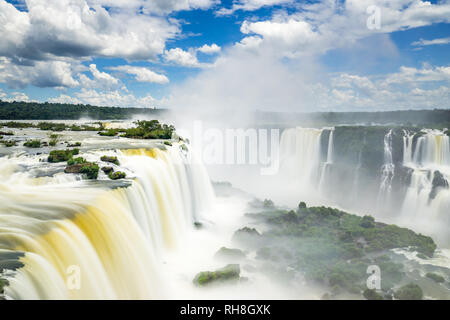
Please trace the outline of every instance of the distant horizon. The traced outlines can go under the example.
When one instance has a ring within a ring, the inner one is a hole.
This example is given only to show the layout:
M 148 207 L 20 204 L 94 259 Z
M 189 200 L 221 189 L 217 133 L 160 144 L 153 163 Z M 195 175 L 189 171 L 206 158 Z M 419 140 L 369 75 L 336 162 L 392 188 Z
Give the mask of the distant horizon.
M 288 113 L 301 114 L 329 113 L 376 113 L 397 112 L 420 111 L 450 111 L 450 107 L 446 108 L 435 108 L 429 109 L 425 108 L 413 109 L 403 109 L 381 110 L 364 110 L 366 111 L 358 110 L 350 111 L 346 110 L 340 111 L 331 110 L 323 111 L 286 111 L 266 110 L 256 109 L 248 110 L 252 113 L 275 113 L 284 114 Z M 189 111 L 199 111 L 195 109 L 191 110 L 178 107 L 145 107 L 131 106 L 127 107 L 123 106 L 105 105 L 101 105 L 67 103 L 44 101 L 8 101 L 0 99 L 0 103 L 4 102 L 9 103 L 41 104 L 60 105 L 83 106 L 89 106 L 99 108 L 115 108 L 128 109 L 157 110 L 162 110 L 160 111 L 168 110 L 180 112 Z M 220 111 L 226 111 L 225 108 L 220 109 Z M 210 112 L 215 112 L 212 108 Z M 201 110 L 204 112 L 206 110 Z M 1 115 L 1 108 L 0 113 Z

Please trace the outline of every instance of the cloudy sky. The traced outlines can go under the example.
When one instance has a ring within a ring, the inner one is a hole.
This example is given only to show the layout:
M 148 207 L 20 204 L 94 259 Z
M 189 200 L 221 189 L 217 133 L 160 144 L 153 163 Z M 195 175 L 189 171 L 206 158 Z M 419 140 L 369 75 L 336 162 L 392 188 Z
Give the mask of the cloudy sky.
M 320 0 L 314 1 L 274 0 L 0 0 L 0 100 L 65 102 L 128 107 L 213 108 L 288 111 L 334 111 L 450 108 L 450 0 L 432 1 L 410 0 Z

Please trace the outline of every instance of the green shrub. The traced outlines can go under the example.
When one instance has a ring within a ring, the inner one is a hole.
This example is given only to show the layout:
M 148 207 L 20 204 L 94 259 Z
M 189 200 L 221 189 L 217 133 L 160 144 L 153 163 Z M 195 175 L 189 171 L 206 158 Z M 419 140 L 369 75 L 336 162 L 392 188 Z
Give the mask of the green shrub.
M 28 140 L 30 141 L 26 141 L 24 144 L 25 147 L 34 148 L 40 148 L 41 146 L 41 141 L 39 140 Z
M 417 285 L 413 283 L 404 286 L 400 288 L 394 293 L 394 297 L 399 300 L 422 300 L 423 298 L 423 292 L 421 288 Z
M 59 131 L 63 131 L 65 130 L 67 126 L 63 123 L 59 123 L 43 122 L 39 122 L 37 126 L 40 130 L 44 130 Z
M 375 227 L 375 219 L 371 216 L 364 216 L 362 219 L 361 223 L 360 225 L 364 228 L 371 228 Z
M 142 120 L 144 121 L 139 121 L 135 122 L 136 126 L 137 127 L 124 130 L 122 137 L 140 139 L 171 139 L 172 135 L 175 130 L 173 126 L 165 124 L 160 124 L 158 120 L 154 120 L 148 121 Z
M 74 155 L 78 155 L 79 151 L 79 149 L 68 149 L 64 150 L 54 150 L 50 152 L 48 158 L 48 162 L 54 163 L 67 161 L 73 157 Z
M 86 165 L 85 165 L 81 168 L 80 173 L 85 174 L 88 179 L 97 179 L 99 170 L 99 166 L 97 164 L 93 163 L 86 163 Z
M 101 131 L 97 133 L 101 136 L 116 136 L 118 132 L 116 129 L 110 129 L 106 131 Z
M 383 296 L 376 292 L 376 290 L 370 289 L 365 289 L 363 293 L 364 298 L 366 298 L 368 300 L 383 300 Z
M 122 179 L 126 178 L 126 173 L 119 171 L 115 172 L 109 172 L 108 176 L 111 180 L 115 180 Z
M 76 158 L 72 158 L 67 161 L 67 164 L 70 165 L 78 164 L 82 164 L 86 163 L 86 160 L 82 157 L 78 157 Z
M 120 165 L 120 163 L 116 156 L 107 156 L 105 155 L 100 158 L 101 161 L 106 162 L 112 163 L 116 165 Z

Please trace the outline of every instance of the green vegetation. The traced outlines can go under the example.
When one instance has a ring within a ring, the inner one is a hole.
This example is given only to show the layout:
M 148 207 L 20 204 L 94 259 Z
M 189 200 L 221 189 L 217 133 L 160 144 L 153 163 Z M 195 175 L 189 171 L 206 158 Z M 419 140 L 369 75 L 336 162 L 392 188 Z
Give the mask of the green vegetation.
M 25 142 L 24 145 L 25 147 L 34 148 L 40 148 L 41 146 L 41 141 L 36 139 L 37 140 L 30 140 Z
M 196 275 L 193 281 L 194 285 L 203 286 L 209 285 L 213 283 L 234 282 L 238 282 L 240 279 L 240 266 L 237 264 L 230 264 L 221 269 L 212 272 L 210 271 L 201 272 Z
M 84 158 L 80 157 L 77 158 L 68 160 L 68 165 L 65 169 L 64 172 L 66 173 L 83 174 L 89 179 L 97 179 L 98 175 L 99 168 L 97 164 L 95 163 L 87 162 Z
M 122 179 L 126 178 L 126 173 L 120 171 L 114 172 L 110 171 L 112 172 L 109 172 L 108 176 L 111 180 L 115 180 Z
M 378 291 L 371 289 L 365 289 L 363 293 L 364 298 L 366 298 L 368 300 L 383 300 L 383 296 L 376 292 Z
M 105 155 L 101 157 L 100 160 L 104 162 L 112 163 L 116 165 L 120 165 L 120 163 L 116 156 L 107 156 Z
M 7 280 L 6 280 L 2 278 L 0 278 L 0 294 L 3 294 L 4 292 L 4 286 L 8 285 L 7 284 Z M 1 297 L 0 299 L 1 301 Z
M 274 207 L 274 203 L 273 201 L 269 199 L 265 199 L 263 202 L 263 207 L 266 208 L 272 208 Z
M 11 121 L 9 122 L 4 123 L 0 124 L 2 125 L 9 128 L 16 128 L 20 129 L 33 127 L 33 125 L 32 123 L 28 123 L 20 122 Z M 21 118 L 24 119 L 26 118 Z M 0 104 L 1 106 L 1 102 Z
M 99 135 L 104 136 L 116 136 L 118 134 L 118 130 L 114 129 L 109 129 L 106 131 L 102 131 L 98 132 Z
M 93 163 L 85 163 L 81 168 L 80 173 L 85 174 L 88 179 L 97 179 L 99 170 L 99 166 L 97 164 Z
M 445 278 L 438 274 L 434 273 L 427 273 L 426 276 L 427 277 L 438 283 L 443 283 L 445 282 Z
M 124 133 L 121 135 L 122 137 L 138 139 L 171 139 L 172 135 L 175 131 L 175 129 L 172 125 L 162 124 L 157 120 L 146 121 L 135 121 L 136 127 L 134 128 L 126 129 Z
M 62 131 L 66 130 L 67 126 L 63 123 L 44 122 L 41 122 L 37 124 L 37 128 L 41 129 L 39 130 L 56 131 Z
M 55 146 L 57 143 L 59 139 L 59 135 L 55 134 L 51 134 L 49 135 L 50 139 L 49 144 L 51 146 Z
M 3 136 L 12 136 L 15 134 L 11 131 L 6 132 L 4 131 L 0 131 L 0 135 Z
M 411 230 L 377 222 L 370 216 L 362 217 L 346 213 L 337 209 L 322 207 L 314 207 L 308 208 L 305 203 L 301 202 L 297 210 L 266 209 L 258 213 L 247 214 L 247 216 L 256 220 L 258 224 L 265 223 L 268 229 L 261 234 L 254 229 L 247 227 L 237 230 L 232 240 L 239 240 L 239 244 L 255 249 L 257 259 L 277 264 L 281 270 L 286 267 L 293 268 L 302 274 L 309 281 L 318 282 L 331 287 L 334 294 L 344 291 L 361 295 L 366 288 L 367 272 L 368 265 L 378 265 L 382 271 L 383 277 L 381 283 L 382 290 L 386 293 L 401 282 L 405 275 L 402 264 L 392 261 L 388 250 L 395 248 L 410 248 L 431 257 L 437 246 L 431 238 L 415 233 Z M 366 292 L 367 297 L 375 298 L 372 292 Z
M 79 149 L 67 149 L 65 150 L 54 150 L 50 152 L 48 158 L 48 162 L 55 163 L 60 162 L 64 162 L 70 160 L 74 155 L 78 155 L 79 153 Z
M 8 102 L 0 100 L 0 119 L 9 120 L 21 120 L 25 119 L 32 120 L 52 120 L 56 119 L 65 120 L 77 120 L 83 117 L 100 120 L 105 119 L 128 119 L 139 114 L 147 117 L 152 116 L 159 115 L 165 112 L 164 110 L 158 110 L 146 108 L 130 108 L 108 107 L 100 107 L 88 105 L 77 105 L 53 103 L 17 102 Z
M 70 165 L 78 164 L 82 164 L 86 163 L 86 160 L 82 157 L 78 157 L 76 158 L 72 158 L 67 161 L 67 164 Z
M 400 288 L 394 293 L 394 297 L 399 300 L 422 300 L 423 298 L 423 292 L 421 288 L 417 285 L 413 283 L 410 283 Z
M 14 140 L 2 140 L 1 143 L 6 147 L 12 147 L 17 145 L 16 141 Z
M 74 143 L 69 143 L 68 142 L 67 147 L 79 147 L 81 146 L 81 142 L 76 142 Z
M 70 129 L 72 131 L 97 131 L 102 129 L 102 126 L 98 127 L 97 126 L 81 125 L 82 126 L 75 125 L 71 125 L 71 126 L 67 128 Z

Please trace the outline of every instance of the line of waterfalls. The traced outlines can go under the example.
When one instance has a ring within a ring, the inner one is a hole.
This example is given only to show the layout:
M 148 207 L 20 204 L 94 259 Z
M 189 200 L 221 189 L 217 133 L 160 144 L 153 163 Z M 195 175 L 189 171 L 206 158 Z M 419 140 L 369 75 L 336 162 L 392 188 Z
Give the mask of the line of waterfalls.
M 101 182 L 87 182 L 61 172 L 52 176 L 34 177 L 33 172 L 33 163 L 38 162 L 38 157 L 21 156 L 0 158 L 0 267 L 14 266 L 5 275 L 9 283 L 5 290 L 5 297 L 15 299 L 142 299 L 164 298 L 166 294 L 161 283 L 161 270 L 160 251 L 176 249 L 183 240 L 184 233 L 196 222 L 207 218 L 213 199 L 213 191 L 204 167 L 188 152 L 181 150 L 177 144 L 164 151 L 157 148 L 145 149 L 115 150 L 122 166 L 135 175 L 130 187 L 104 187 Z M 81 273 L 81 285 L 73 287 L 69 283 L 76 272 Z M 101 153 L 93 151 L 93 155 L 100 157 Z
M 327 204 L 338 205 L 353 211 L 367 212 L 371 214 L 405 221 L 422 227 L 433 234 L 434 231 L 444 234 L 450 225 L 450 191 L 447 184 L 450 179 L 450 142 L 447 134 L 439 130 L 417 130 L 413 131 L 378 127 L 347 127 L 317 129 L 299 128 L 284 130 L 281 139 L 281 173 L 292 178 L 299 185 L 298 189 L 313 189 L 315 193 L 321 195 Z M 450 240 L 447 235 L 443 241 Z M 344 135 L 349 131 L 351 135 Z

